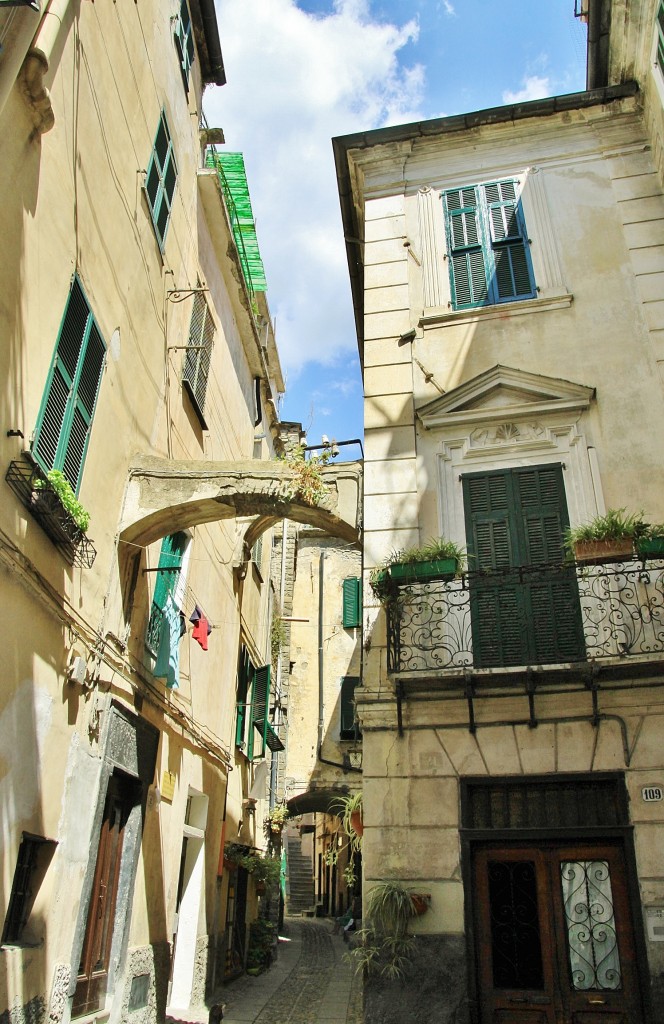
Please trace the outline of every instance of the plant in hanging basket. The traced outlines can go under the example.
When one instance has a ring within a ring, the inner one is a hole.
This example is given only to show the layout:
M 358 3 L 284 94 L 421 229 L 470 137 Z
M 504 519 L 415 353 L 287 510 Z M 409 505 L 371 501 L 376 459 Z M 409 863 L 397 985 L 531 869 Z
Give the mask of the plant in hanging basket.
M 440 580 L 448 581 L 454 578 L 464 567 L 466 555 L 463 549 L 453 542 L 442 538 L 436 538 L 421 546 L 392 552 L 385 561 L 370 574 L 370 585 L 375 595 L 382 601 L 388 601 L 394 593 L 394 584 L 423 582 Z

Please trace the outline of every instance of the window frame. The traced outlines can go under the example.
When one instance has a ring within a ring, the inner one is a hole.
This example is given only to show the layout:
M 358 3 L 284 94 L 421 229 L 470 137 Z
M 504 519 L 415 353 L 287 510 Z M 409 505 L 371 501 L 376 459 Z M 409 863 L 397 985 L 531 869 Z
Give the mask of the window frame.
M 35 461 L 45 473 L 53 469 L 61 470 L 74 490 L 75 494 L 79 493 L 94 418 L 106 362 L 106 345 L 78 275 L 74 274 L 72 279 L 31 443 L 30 450 Z M 71 347 L 75 332 L 80 335 L 80 342 L 73 366 L 66 364 L 73 353 L 66 351 L 67 346 Z M 85 308 L 84 323 L 75 324 L 77 302 Z M 81 442 L 81 422 L 85 429 L 85 436 Z M 71 444 L 79 440 L 78 451 Z M 57 432 L 57 442 L 53 445 L 52 438 Z M 92 387 L 93 377 L 96 372 L 96 384 Z M 94 365 L 90 365 L 90 358 L 95 359 Z
M 184 87 L 187 95 L 189 91 L 189 79 L 195 56 L 195 50 L 191 17 L 188 7 L 187 0 L 181 0 L 180 10 L 175 19 L 174 30 L 174 40 L 180 64 Z
M 1 946 L 20 946 L 35 944 L 28 942 L 25 934 L 37 893 L 58 844 L 53 840 L 24 831 L 21 835 L 2 932 Z
M 243 644 L 240 653 L 236 699 L 235 745 L 250 760 L 258 760 L 265 756 L 270 725 L 269 720 L 271 681 L 271 668 L 269 664 L 254 666 L 247 649 Z M 256 745 L 256 732 L 261 738 L 261 745 Z
M 177 185 L 178 173 L 172 138 L 165 109 L 162 108 L 145 177 L 144 189 L 152 223 L 160 250 L 163 252 L 171 216 L 173 201 Z M 163 159 L 159 156 L 158 144 L 162 128 L 166 138 L 166 149 Z M 162 207 L 165 202 L 167 210 L 166 218 L 161 227 Z M 172 186 L 169 193 L 167 186 L 172 178 Z M 155 183 L 152 187 L 153 173 L 156 173 Z M 150 195 L 154 191 L 154 198 Z
M 446 244 L 446 257 L 449 267 L 451 307 L 456 311 L 471 310 L 537 298 L 537 292 L 526 225 L 521 200 L 519 179 L 515 178 L 503 178 L 445 189 L 441 192 Z M 460 276 L 454 264 L 463 260 L 466 265 L 469 296 L 468 302 L 460 294 Z M 504 282 L 506 273 L 511 279 L 514 294 L 501 294 L 501 274 Z M 528 277 L 529 290 L 517 291 L 517 280 L 519 272 Z M 480 294 L 476 297 L 473 290 L 481 273 L 483 279 Z M 459 241 L 454 222 L 461 225 L 464 241 Z M 449 198 L 454 195 L 460 196 L 459 205 L 451 206 Z M 489 189 L 496 189 L 496 198 L 490 198 Z M 499 221 L 502 225 L 502 234 L 495 229 Z M 512 187 L 513 196 L 506 195 L 507 187 Z M 522 263 L 521 268 L 514 263 L 520 259 Z M 473 192 L 473 202 L 466 201 Z M 512 207 L 512 216 L 507 212 Z
M 360 677 L 352 675 L 341 676 L 339 704 L 339 739 L 352 741 L 361 738 L 361 732 L 355 714 L 355 691 L 360 682 Z M 352 723 L 349 727 L 347 723 L 350 710 L 352 710 Z

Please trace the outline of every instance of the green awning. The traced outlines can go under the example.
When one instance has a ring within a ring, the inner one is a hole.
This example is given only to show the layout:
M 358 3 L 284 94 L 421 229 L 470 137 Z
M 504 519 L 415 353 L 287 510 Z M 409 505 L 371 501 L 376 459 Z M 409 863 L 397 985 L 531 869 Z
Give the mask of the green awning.
M 265 274 L 257 239 L 255 222 L 253 214 L 242 153 L 208 151 L 207 165 L 216 168 L 219 174 L 246 283 L 250 290 L 254 292 L 267 290 Z

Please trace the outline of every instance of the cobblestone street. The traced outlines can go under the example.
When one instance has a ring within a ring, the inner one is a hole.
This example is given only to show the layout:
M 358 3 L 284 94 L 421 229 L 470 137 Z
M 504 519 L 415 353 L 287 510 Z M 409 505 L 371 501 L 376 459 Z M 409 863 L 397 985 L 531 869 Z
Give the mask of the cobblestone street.
M 340 1024 L 362 1024 L 361 981 L 354 974 L 353 967 L 344 961 L 343 957 L 348 948 L 341 935 L 333 935 L 330 921 L 291 918 L 286 920 L 276 961 L 270 969 L 257 977 L 242 976 L 222 989 L 219 997 L 224 1006 L 224 1024 Z M 207 1024 L 208 1012 L 204 1007 L 198 1012 L 169 1009 L 165 1024 Z

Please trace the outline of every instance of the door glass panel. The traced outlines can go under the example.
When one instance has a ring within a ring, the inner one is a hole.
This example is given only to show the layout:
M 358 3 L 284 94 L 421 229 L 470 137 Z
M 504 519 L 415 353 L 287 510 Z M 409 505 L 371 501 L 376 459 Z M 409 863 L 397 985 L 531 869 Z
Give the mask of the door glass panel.
M 603 860 L 588 861 L 562 861 L 561 866 L 561 880 L 571 978 L 574 990 L 616 990 L 621 988 L 621 970 L 618 951 L 612 892 L 608 862 Z
M 488 865 L 489 900 L 490 906 L 493 977 L 494 987 L 500 989 L 540 989 L 544 988 L 535 867 L 533 861 L 490 861 Z

